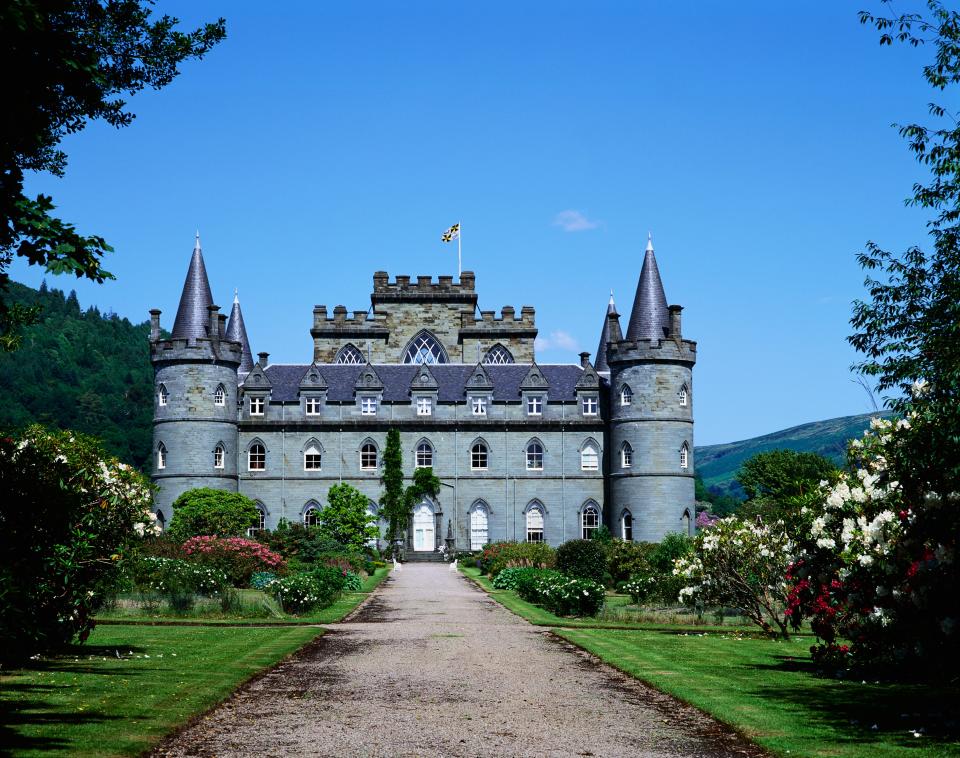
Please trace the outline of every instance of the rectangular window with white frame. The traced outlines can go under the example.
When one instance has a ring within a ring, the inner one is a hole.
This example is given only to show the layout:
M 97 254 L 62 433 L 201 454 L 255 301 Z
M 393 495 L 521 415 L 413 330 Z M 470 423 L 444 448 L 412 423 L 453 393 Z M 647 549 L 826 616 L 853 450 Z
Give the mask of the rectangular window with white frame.
M 361 397 L 361 415 L 370 416 L 374 416 L 377 414 L 378 406 L 378 398 L 374 396 Z
M 594 416 L 598 415 L 598 397 L 590 395 L 582 397 L 582 414 L 588 416 Z
M 259 415 L 264 415 L 265 399 L 261 397 L 250 397 L 250 416 Z
M 317 397 L 307 397 L 305 400 L 305 411 L 306 415 L 320 415 L 321 411 L 321 399 Z
M 432 398 L 428 397 L 417 397 L 417 416 L 432 416 Z
M 526 410 L 528 416 L 538 416 L 542 415 L 543 407 L 543 397 L 538 395 L 528 396 L 526 400 Z
M 478 397 L 472 397 L 471 400 L 472 415 L 477 416 L 487 416 L 487 398 L 482 396 Z

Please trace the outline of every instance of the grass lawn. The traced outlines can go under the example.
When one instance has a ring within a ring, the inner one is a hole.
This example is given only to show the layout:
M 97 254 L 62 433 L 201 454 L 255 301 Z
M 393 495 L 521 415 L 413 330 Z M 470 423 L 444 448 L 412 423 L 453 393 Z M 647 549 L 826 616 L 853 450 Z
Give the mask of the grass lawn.
M 191 626 L 99 626 L 85 645 L 73 647 L 68 654 L 42 659 L 23 669 L 0 675 L 0 705 L 4 714 L 0 724 L 0 753 L 7 749 L 19 756 L 52 755 L 91 756 L 138 755 L 174 728 L 230 695 L 237 686 L 257 672 L 279 661 L 323 632 L 307 626 L 272 628 Z
M 554 632 L 629 674 L 687 702 L 733 726 L 759 744 L 780 755 L 801 756 L 937 756 L 960 755 L 957 727 L 960 688 L 936 688 L 917 685 L 865 683 L 816 677 L 808 655 L 809 639 L 784 642 L 714 633 L 682 635 L 662 632 L 557 628 Z M 952 721 L 952 738 L 945 723 Z M 912 733 L 923 729 L 918 738 Z

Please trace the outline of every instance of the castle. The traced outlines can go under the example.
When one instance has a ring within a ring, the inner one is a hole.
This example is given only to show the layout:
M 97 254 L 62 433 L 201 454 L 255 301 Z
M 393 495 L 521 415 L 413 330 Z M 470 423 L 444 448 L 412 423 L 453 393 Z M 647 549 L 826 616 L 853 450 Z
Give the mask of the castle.
M 594 364 L 581 352 L 579 364 L 541 365 L 535 361 L 535 310 L 530 306 L 478 312 L 474 274 L 415 278 L 374 273 L 370 309 L 348 312 L 344 306 L 313 308 L 313 361 L 308 364 L 276 364 L 262 351 L 254 364 L 239 303 L 235 296 L 229 319 L 214 305 L 198 235 L 170 338 L 161 337 L 160 310 L 151 310 L 151 358 L 155 371 L 153 480 L 159 487 L 157 514 L 161 524 L 169 523 L 174 499 L 189 488 L 208 487 L 240 492 L 257 502 L 261 528 L 273 528 L 282 519 L 314 524 L 331 486 L 345 481 L 369 497 L 369 512 L 379 518 L 381 460 L 387 431 L 396 427 L 402 438 L 405 474 L 429 465 L 443 483 L 439 497 L 416 504 L 409 520 L 406 550 L 426 554 L 445 544 L 458 550 L 475 549 L 492 540 L 543 541 L 553 545 L 589 535 L 603 524 L 624 540 L 659 541 L 667 532 L 694 532 L 692 375 L 697 344 L 681 337 L 681 306 L 668 306 L 651 241 L 647 245 L 625 336 L 611 295 Z

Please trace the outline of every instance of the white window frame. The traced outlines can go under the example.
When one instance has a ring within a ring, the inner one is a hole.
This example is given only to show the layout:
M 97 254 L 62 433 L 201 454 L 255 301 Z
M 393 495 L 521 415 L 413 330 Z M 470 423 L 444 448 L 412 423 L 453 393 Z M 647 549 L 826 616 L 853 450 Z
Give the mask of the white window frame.
M 360 449 L 360 469 L 366 471 L 376 470 L 379 463 L 379 452 L 377 446 L 371 442 L 365 442 Z M 369 465 L 371 454 L 373 457 L 373 465 Z
M 593 532 L 599 529 L 600 525 L 600 512 L 597 506 L 590 504 L 584 508 L 581 514 L 581 520 L 582 539 L 590 539 Z
M 487 402 L 488 398 L 485 396 L 471 396 L 471 405 L 472 415 L 477 416 L 487 416 Z
M 488 470 L 489 466 L 489 448 L 484 442 L 475 442 L 471 447 L 471 470 L 477 471 Z M 482 460 L 483 465 L 477 465 Z
M 543 411 L 543 395 L 531 395 L 526 398 L 526 414 L 529 416 L 541 416 Z
M 633 449 L 632 446 L 625 442 L 621 447 L 620 451 L 621 461 L 621 468 L 632 468 Z
M 587 442 L 580 451 L 580 467 L 582 471 L 599 471 L 599 449 L 595 442 Z M 587 459 L 592 459 L 592 465 L 587 465 Z M 588 450 L 592 451 L 592 455 L 587 455 Z
M 255 504 L 258 514 L 258 519 L 257 526 L 248 528 L 246 532 L 248 537 L 253 537 L 259 532 L 265 530 L 266 514 L 263 506 L 258 503 Z
M 226 403 L 225 402 L 226 394 L 225 389 L 222 384 L 217 386 L 214 395 L 214 405 L 220 407 L 224 407 Z
M 264 415 L 265 405 L 265 398 L 261 397 L 249 397 L 249 414 L 252 416 L 260 416 Z
M 369 416 L 373 416 L 377 415 L 379 405 L 377 396 L 362 396 L 360 399 L 361 411 L 361 415 Z
M 305 415 L 311 416 L 321 415 L 322 399 L 318 397 L 305 397 Z
M 594 416 L 598 415 L 599 409 L 599 403 L 598 396 L 594 395 L 584 395 L 581 399 L 581 407 L 583 415 L 588 416 Z
M 166 468 L 167 449 L 161 441 L 157 447 L 156 462 L 156 466 L 159 471 Z
M 431 397 L 417 397 L 416 401 L 417 405 L 417 416 L 432 416 L 432 409 L 433 405 Z
M 169 394 L 164 384 L 160 384 L 158 390 L 158 406 L 163 407 L 167 405 L 168 401 Z
M 544 461 L 545 451 L 542 443 L 536 440 L 531 440 L 526 447 L 526 471 L 543 471 L 544 467 Z
M 632 405 L 633 395 L 631 388 L 627 385 L 623 385 L 621 389 L 620 396 L 620 402 L 621 406 L 628 406 Z
M 303 451 L 303 471 L 322 471 L 322 460 L 323 454 L 319 447 L 315 444 L 311 444 Z
M 683 407 L 687 406 L 688 400 L 688 392 L 686 386 L 682 386 L 679 392 L 679 405 Z
M 415 453 L 415 468 L 433 468 L 434 449 L 432 445 L 426 441 L 421 441 L 417 446 Z
M 489 542 L 489 511 L 486 505 L 482 503 L 477 503 L 471 508 L 470 515 L 470 550 L 474 551 L 482 549 L 484 545 Z
M 545 542 L 545 511 L 539 506 L 531 506 L 527 511 L 525 515 L 526 538 L 526 542 Z M 535 512 L 539 518 L 539 526 L 535 523 L 531 526 L 531 517 Z
M 320 507 L 317 505 L 312 504 L 303 510 L 302 522 L 305 527 L 311 526 L 315 526 L 319 523 Z M 311 519 L 314 523 L 310 523 Z
M 633 523 L 632 512 L 629 510 L 624 510 L 621 516 L 621 538 L 625 541 L 633 541 Z M 629 519 L 629 523 L 628 525 L 627 519 Z
M 679 454 L 679 458 L 680 468 L 684 470 L 688 469 L 689 463 L 689 450 L 688 446 L 686 442 L 684 442 L 680 449 Z
M 266 447 L 261 443 L 258 442 L 251 445 L 248 449 L 248 471 L 265 471 L 266 453 Z M 255 453 L 255 448 L 260 448 L 263 453 Z M 254 465 L 255 460 L 253 456 L 257 455 L 257 462 L 261 465 Z
M 217 444 L 214 451 L 214 469 L 224 469 L 225 453 L 224 445 Z

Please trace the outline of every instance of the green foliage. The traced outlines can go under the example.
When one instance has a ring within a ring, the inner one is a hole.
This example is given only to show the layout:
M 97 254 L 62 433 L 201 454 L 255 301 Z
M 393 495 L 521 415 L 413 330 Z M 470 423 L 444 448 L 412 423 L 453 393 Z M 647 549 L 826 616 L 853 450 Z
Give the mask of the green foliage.
M 305 613 L 322 606 L 323 598 L 318 579 L 311 573 L 297 573 L 289 576 L 271 581 L 265 586 L 264 591 L 274 596 L 286 613 L 297 615 Z
M 366 496 L 349 484 L 341 483 L 331 487 L 328 492 L 327 505 L 320 511 L 318 529 L 320 534 L 358 552 L 364 550 L 368 541 L 379 536 L 379 531 L 376 525 L 376 519 L 367 512 L 369 502 Z
M 183 551 L 189 559 L 201 565 L 213 567 L 225 573 L 234 587 L 247 587 L 254 572 L 269 571 L 283 575 L 287 570 L 286 562 L 280 555 L 268 549 L 260 542 L 244 538 L 236 537 L 198 536 L 187 540 L 183 546 Z
M 626 581 L 632 576 L 650 571 L 650 555 L 657 548 L 654 543 L 627 541 L 616 539 L 611 544 L 607 552 L 607 571 L 615 583 Z
M 556 551 L 545 543 L 530 543 L 501 542 L 485 545 L 477 562 L 481 570 L 492 577 L 496 577 L 501 571 L 508 568 L 521 567 L 552 568 L 556 561 Z
M 359 574 L 349 570 L 344 576 L 343 590 L 350 592 L 357 592 L 362 590 L 363 586 L 363 581 Z
M 607 548 L 613 540 L 614 538 L 608 527 L 604 523 L 597 528 L 591 531 L 589 539 L 593 540 L 602 544 Z
M 403 456 L 399 431 L 392 427 L 388 432 L 383 455 L 381 481 L 383 488 L 380 503 L 383 515 L 388 521 L 387 539 L 391 542 L 401 539 L 406 530 L 409 507 L 406 497 L 402 464 Z
M 556 551 L 556 568 L 567 576 L 591 580 L 602 584 L 606 570 L 606 555 L 601 544 L 592 540 L 577 539 L 563 543 Z
M 411 509 L 425 498 L 437 499 L 441 488 L 440 479 L 433 473 L 432 466 L 414 469 L 412 484 L 405 489 L 405 498 L 408 514 Z
M 193 594 L 211 596 L 219 594 L 231 586 L 226 574 L 215 567 L 200 565 L 192 561 L 145 556 L 131 560 L 126 570 L 135 590 L 142 592 L 151 592 L 166 596 Z
M 186 33 L 175 30 L 178 20 L 167 15 L 152 21 L 150 4 L 144 0 L 121 0 L 109 3 L 93 3 L 70 0 L 47 2 L 40 0 L 13 0 L 0 5 L 0 59 L 3 71 L 29 70 L 29 76 L 6 76 L 5 103 L 14 109 L 5 121 L 0 160 L 0 320 L 0 347 L 8 349 L 17 345 L 16 331 L 30 320 L 30 314 L 8 307 L 6 299 L 7 269 L 15 257 L 23 257 L 31 264 L 43 266 L 53 273 L 68 273 L 100 282 L 113 276 L 101 266 L 102 255 L 113 250 L 101 236 L 81 236 L 73 225 L 54 216 L 51 196 L 26 197 L 23 187 L 25 172 L 48 172 L 58 177 L 65 174 L 66 154 L 57 147 L 65 136 L 81 131 L 91 121 L 101 120 L 116 128 L 128 126 L 135 116 L 125 109 L 124 95 L 131 95 L 147 87 L 160 90 L 178 75 L 179 63 L 201 57 L 226 36 L 223 19 Z
M 737 515 L 742 518 L 762 517 L 767 520 L 782 520 L 789 524 L 799 520 L 801 508 L 809 504 L 810 498 L 818 493 L 820 481 L 834 482 L 839 472 L 831 461 L 815 453 L 799 452 L 787 449 L 779 449 L 759 453 L 745 462 L 735 478 L 746 494 L 747 501 L 738 508 Z
M 49 432 L 35 425 L 18 438 L 0 437 L 0 583 L 0 660 L 15 660 L 68 643 L 77 636 L 83 642 L 93 627 L 92 615 L 116 589 L 120 578 L 120 566 L 145 534 L 155 531 L 155 518 L 150 511 L 151 485 L 130 467 L 108 457 L 95 439 L 73 432 Z
M 710 512 L 716 516 L 723 517 L 734 513 L 742 501 L 735 496 L 725 493 L 718 487 L 708 488 L 704 482 L 698 466 L 698 470 L 695 476 L 695 500 L 698 505 L 706 503 Z
M 256 525 L 259 519 L 259 513 L 253 500 L 241 494 L 208 488 L 196 488 L 182 493 L 173 503 L 174 513 L 167 531 L 172 539 L 185 540 L 195 536 L 213 536 L 230 537 L 245 534 L 247 529 Z
M 256 538 L 289 561 L 312 566 L 327 555 L 344 553 L 345 547 L 322 533 L 318 526 L 307 526 L 299 522 L 293 523 L 282 518 L 273 531 L 258 531 Z
M 250 578 L 250 585 L 251 589 L 262 590 L 272 581 L 277 578 L 275 573 L 263 571 L 259 571 L 252 574 Z
M 529 567 L 516 567 L 505 569 L 499 572 L 493 580 L 492 585 L 495 589 L 502 589 L 513 590 L 517 589 L 520 582 L 526 577 L 534 577 L 538 575 L 541 569 Z
M 22 345 L 15 355 L 0 354 L 0 381 L 4 402 L 0 404 L 0 427 L 9 429 L 23 427 L 34 423 L 96 435 L 109 453 L 143 470 L 148 467 L 152 442 L 153 372 L 149 357 L 149 324 L 136 325 L 113 314 L 101 314 L 95 307 L 82 312 L 74 292 L 67 298 L 61 290 L 42 287 L 39 292 L 11 281 L 7 298 L 12 305 L 40 310 L 39 323 L 21 331 Z
M 595 616 L 603 606 L 605 598 L 605 590 L 602 584 L 588 579 L 571 577 L 557 571 L 538 569 L 527 569 L 526 573 L 516 579 L 517 591 L 522 599 L 541 606 L 558 616 Z

